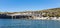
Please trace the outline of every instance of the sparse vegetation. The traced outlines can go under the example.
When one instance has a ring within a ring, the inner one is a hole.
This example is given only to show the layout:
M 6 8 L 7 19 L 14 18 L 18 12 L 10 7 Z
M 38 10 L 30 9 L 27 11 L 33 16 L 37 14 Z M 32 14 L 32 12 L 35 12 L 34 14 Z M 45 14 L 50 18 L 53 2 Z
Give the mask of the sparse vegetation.
M 39 11 L 35 11 L 34 12 L 40 14 L 38 13 L 47 13 L 42 16 L 44 16 L 55 17 L 60 17 L 60 8 L 52 8 L 54 9 L 50 9 Z M 9 14 L 18 13 L 26 13 L 24 12 L 12 12 L 14 13 L 6 12 L 0 12 L 0 14 L 3 13 L 4 14 L 5 13 Z M 29 13 L 34 11 L 32 11 L 27 11 L 25 11 Z
M 52 8 L 54 9 L 49 9 L 40 11 L 40 12 L 45 13 L 47 13 L 43 16 L 55 17 L 60 17 L 60 8 Z

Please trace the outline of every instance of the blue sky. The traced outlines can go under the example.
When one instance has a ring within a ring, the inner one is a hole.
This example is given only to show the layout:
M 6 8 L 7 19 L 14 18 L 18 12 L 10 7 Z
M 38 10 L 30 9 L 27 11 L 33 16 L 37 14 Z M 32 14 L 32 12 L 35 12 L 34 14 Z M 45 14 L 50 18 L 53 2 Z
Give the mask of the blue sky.
M 25 11 L 29 11 L 27 10 L 32 11 L 36 10 L 34 11 L 39 10 L 40 10 L 52 8 L 60 7 L 60 0 L 0 0 L 0 11 L 3 12 L 16 12 Z

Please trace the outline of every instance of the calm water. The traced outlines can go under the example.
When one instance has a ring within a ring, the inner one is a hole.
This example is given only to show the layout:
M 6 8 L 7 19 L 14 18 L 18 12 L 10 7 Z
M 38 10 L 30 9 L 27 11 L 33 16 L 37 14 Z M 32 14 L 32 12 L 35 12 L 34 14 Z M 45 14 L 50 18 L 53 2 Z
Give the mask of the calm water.
M 13 19 L 0 19 L 0 28 L 60 28 L 60 21 L 48 20 L 25 20 L 15 19 L 11 20 Z

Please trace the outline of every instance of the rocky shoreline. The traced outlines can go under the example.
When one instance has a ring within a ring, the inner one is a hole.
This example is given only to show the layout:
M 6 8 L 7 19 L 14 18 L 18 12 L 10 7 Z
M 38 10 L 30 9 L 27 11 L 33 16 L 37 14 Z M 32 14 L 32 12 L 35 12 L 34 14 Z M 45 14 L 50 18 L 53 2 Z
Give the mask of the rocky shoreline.
M 32 11 L 20 12 L 0 12 L 0 18 L 7 19 L 19 19 L 23 18 L 32 19 L 45 20 L 60 20 L 60 8 L 55 8 L 46 10 L 36 11 Z
M 36 17 L 33 19 L 42 20 L 60 20 L 60 17 Z

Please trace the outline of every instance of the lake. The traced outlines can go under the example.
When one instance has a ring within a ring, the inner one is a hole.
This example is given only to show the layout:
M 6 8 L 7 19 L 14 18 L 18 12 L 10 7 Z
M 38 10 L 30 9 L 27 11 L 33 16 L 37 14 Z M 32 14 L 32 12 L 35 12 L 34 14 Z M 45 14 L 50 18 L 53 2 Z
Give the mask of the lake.
M 0 28 L 60 28 L 60 21 L 54 20 L 28 20 L 16 19 L 0 19 Z

